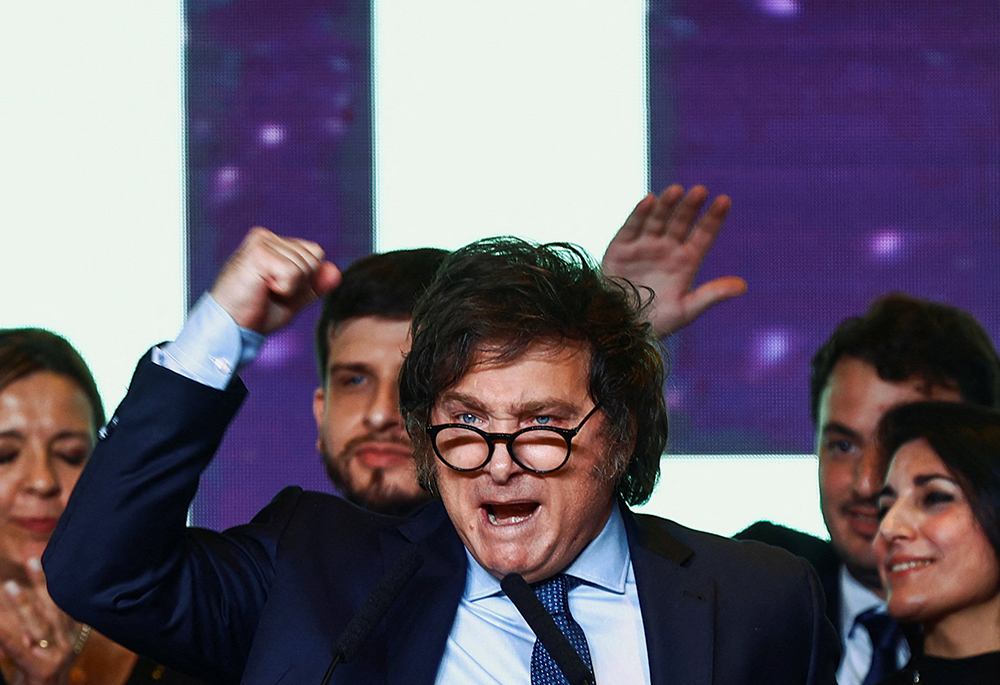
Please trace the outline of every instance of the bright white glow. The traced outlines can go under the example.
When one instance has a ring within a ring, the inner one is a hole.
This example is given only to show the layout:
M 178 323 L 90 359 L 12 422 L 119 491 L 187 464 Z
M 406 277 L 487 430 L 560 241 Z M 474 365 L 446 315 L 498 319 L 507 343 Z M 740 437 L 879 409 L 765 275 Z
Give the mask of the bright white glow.
M 904 256 L 905 248 L 904 232 L 896 228 L 888 227 L 875 232 L 870 241 L 870 252 L 875 261 L 888 264 L 897 262 Z
M 785 17 L 789 17 L 797 15 L 800 11 L 800 3 L 796 0 L 759 0 L 759 7 L 766 13 L 774 16 Z
M 0 327 L 39 326 L 61 332 L 77 346 L 90 364 L 109 410 L 122 398 L 137 357 L 152 344 L 174 336 L 182 320 L 185 276 L 184 241 L 183 18 L 181 1 L 136 2 L 129 0 L 6 2 L 0 29 L 0 89 L 5 103 L 0 108 L 0 198 L 0 219 L 4 237 L 0 287 Z
M 536 240 L 567 240 L 576 242 L 598 257 L 635 203 L 645 194 L 648 185 L 646 4 L 644 0 L 584 1 L 554 0 L 375 0 L 373 25 L 377 251 L 427 245 L 454 248 L 481 237 L 511 233 Z
M 690 527 L 730 536 L 759 520 L 769 520 L 828 540 L 818 503 L 817 461 L 815 455 L 748 455 L 735 457 L 730 455 L 666 455 L 661 462 L 661 477 L 651 501 L 636 510 L 670 518 Z
M 258 138 L 261 144 L 267 147 L 272 147 L 280 145 L 285 141 L 286 135 L 286 131 L 285 127 L 279 124 L 268 124 L 261 127 L 258 133 Z

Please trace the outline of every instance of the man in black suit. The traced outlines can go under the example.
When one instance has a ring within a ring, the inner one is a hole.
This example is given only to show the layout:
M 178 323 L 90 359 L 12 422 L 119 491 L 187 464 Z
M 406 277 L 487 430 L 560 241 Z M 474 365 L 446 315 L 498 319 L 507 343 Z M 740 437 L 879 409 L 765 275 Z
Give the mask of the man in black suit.
M 832 683 L 838 650 L 815 575 L 806 562 L 768 546 L 731 541 L 630 512 L 628 506 L 649 497 L 666 437 L 662 359 L 634 287 L 606 279 L 583 255 L 567 247 L 536 247 L 511 238 L 474 244 L 449 256 L 413 315 L 413 343 L 401 374 L 401 401 L 421 481 L 438 499 L 404 520 L 371 514 L 334 497 L 288 488 L 249 525 L 221 533 L 185 528 L 185 513 L 199 479 L 245 391 L 238 378 L 209 379 L 228 366 L 225 359 L 198 361 L 195 351 L 219 349 L 193 337 L 190 326 L 212 329 L 210 321 L 189 321 L 176 342 L 154 350 L 140 364 L 130 388 L 84 472 L 43 560 L 52 596 L 73 615 L 118 639 L 225 683 L 318 683 L 333 655 L 333 644 L 387 568 L 414 549 L 424 561 L 354 657 L 335 670 L 332 682 L 564 682 L 499 585 L 499 579 L 516 572 L 531 584 L 585 665 L 601 683 Z M 334 286 L 340 277 L 316 245 L 254 230 L 227 265 L 212 290 L 211 311 L 239 327 L 232 367 L 251 356 L 257 337 L 280 328 L 307 302 Z
M 878 467 L 874 444 L 876 427 L 887 409 L 902 403 L 926 399 L 959 400 L 1000 407 L 1000 361 L 988 335 L 972 316 L 953 307 L 896 293 L 877 298 L 865 315 L 844 320 L 812 359 L 811 408 L 815 424 L 822 514 L 831 538 L 829 543 L 783 527 L 760 521 L 735 537 L 758 540 L 780 546 L 811 561 L 819 576 L 826 594 L 828 616 L 842 637 L 843 654 L 837 677 L 840 685 L 869 685 L 905 663 L 907 648 L 894 624 L 884 617 L 884 596 L 870 546 L 878 527 L 877 493 L 881 490 L 884 475 Z

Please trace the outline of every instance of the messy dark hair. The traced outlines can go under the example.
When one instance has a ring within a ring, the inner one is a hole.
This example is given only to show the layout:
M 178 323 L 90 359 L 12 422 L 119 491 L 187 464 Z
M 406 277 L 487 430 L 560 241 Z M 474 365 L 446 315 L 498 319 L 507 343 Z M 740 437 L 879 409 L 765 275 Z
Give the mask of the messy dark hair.
M 647 320 L 648 303 L 630 282 L 605 277 L 598 266 L 576 246 L 560 243 L 537 245 L 515 238 L 492 238 L 471 244 L 447 256 L 434 281 L 414 309 L 411 348 L 400 375 L 401 408 L 414 448 L 419 478 L 424 487 L 436 494 L 434 457 L 426 431 L 431 410 L 439 395 L 459 381 L 469 370 L 477 355 L 486 354 L 489 360 L 502 363 L 516 359 L 534 344 L 583 344 L 590 354 L 589 394 L 608 418 L 608 443 L 611 449 L 609 475 L 615 479 L 617 495 L 629 505 L 647 501 L 658 478 L 660 460 L 667 437 L 667 419 L 663 395 L 664 365 L 661 348 Z

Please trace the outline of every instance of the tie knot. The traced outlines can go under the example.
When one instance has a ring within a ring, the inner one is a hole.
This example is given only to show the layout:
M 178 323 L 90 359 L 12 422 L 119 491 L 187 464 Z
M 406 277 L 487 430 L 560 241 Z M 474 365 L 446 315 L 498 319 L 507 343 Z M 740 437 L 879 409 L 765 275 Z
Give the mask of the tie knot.
M 568 592 L 582 582 L 577 578 L 563 574 L 558 574 L 534 586 L 534 592 L 548 613 L 553 616 L 560 614 L 564 615 L 569 613 L 568 600 Z
M 870 637 L 875 650 L 894 649 L 899 639 L 899 630 L 898 623 L 891 617 L 883 611 L 873 607 L 857 616 L 856 622 L 866 629 Z

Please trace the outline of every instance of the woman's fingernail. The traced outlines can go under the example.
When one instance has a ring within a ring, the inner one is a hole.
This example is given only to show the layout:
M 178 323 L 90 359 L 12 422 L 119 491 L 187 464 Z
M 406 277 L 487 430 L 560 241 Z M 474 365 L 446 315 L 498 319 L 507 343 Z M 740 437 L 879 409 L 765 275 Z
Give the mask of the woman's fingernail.
M 28 568 L 33 571 L 41 571 L 42 569 L 40 559 L 32 557 L 28 559 L 27 564 Z
M 21 590 L 17 583 L 13 580 L 7 580 L 3 585 L 6 592 L 10 595 L 15 597 L 19 595 Z

